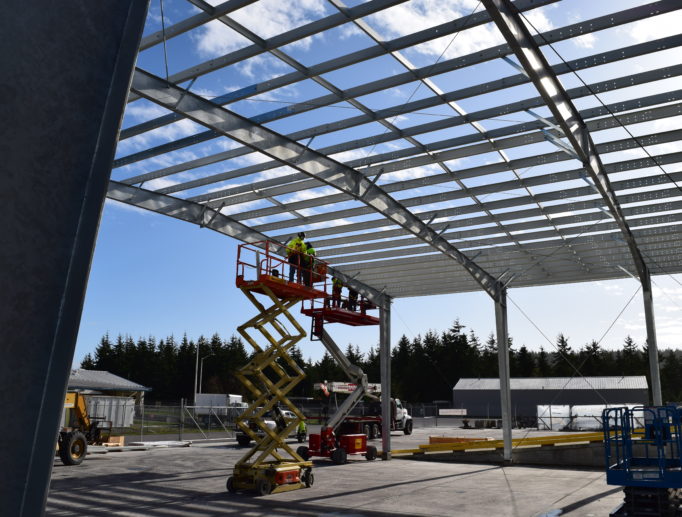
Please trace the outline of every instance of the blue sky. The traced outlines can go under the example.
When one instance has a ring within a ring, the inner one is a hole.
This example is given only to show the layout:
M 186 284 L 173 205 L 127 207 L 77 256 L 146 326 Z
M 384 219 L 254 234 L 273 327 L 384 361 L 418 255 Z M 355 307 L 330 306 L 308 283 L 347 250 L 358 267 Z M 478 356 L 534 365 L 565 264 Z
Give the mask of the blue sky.
M 94 348 L 103 333 L 159 336 L 188 334 L 191 339 L 217 332 L 228 337 L 254 310 L 234 285 L 236 241 L 205 229 L 108 200 L 104 210 L 79 336 L 75 364 Z M 602 336 L 637 288 L 635 279 L 553 287 L 510 289 L 509 296 L 552 341 L 562 331 L 575 348 Z M 429 329 L 444 330 L 457 318 L 484 339 L 494 328 L 493 304 L 483 293 L 465 294 L 395 300 L 392 323 L 393 342 L 403 334 L 412 337 Z M 365 19 L 385 40 L 466 15 L 477 8 L 477 1 L 463 0 L 445 4 L 435 0 L 414 0 Z M 247 46 L 246 40 L 223 25 L 215 22 L 168 41 L 168 68 L 171 76 L 193 65 Z M 566 60 L 676 33 L 682 20 L 676 13 L 560 43 L 556 47 Z M 322 0 L 300 0 L 295 10 L 276 0 L 263 0 L 234 14 L 235 19 L 264 38 L 334 12 L 332 6 Z M 274 57 L 263 54 L 201 77 L 192 85 L 192 91 L 213 98 L 292 71 Z M 307 67 L 370 45 L 370 40 L 349 23 L 282 49 Z M 488 46 L 499 37 L 489 25 L 413 47 L 404 53 L 417 68 Z M 641 2 L 567 0 L 536 11 L 529 16 L 538 29 L 545 30 L 622 9 Z M 249 118 L 329 94 L 320 86 L 308 80 L 227 105 L 231 109 Z M 679 320 L 682 303 L 682 289 L 678 278 L 655 277 L 656 312 L 660 347 L 682 345 Z M 120 180 L 239 146 L 225 139 L 216 139 L 113 169 L 112 178 Z M 386 56 L 323 76 L 338 87 L 346 88 L 405 71 L 391 58 Z M 268 126 L 285 134 L 320 123 L 357 116 L 360 112 L 345 102 L 269 122 Z M 176 183 L 268 161 L 257 152 L 146 182 L 145 189 L 172 188 Z M 185 120 L 120 142 L 117 158 L 204 130 L 195 123 Z M 515 73 L 512 67 L 495 62 L 437 76 L 433 79 L 444 92 Z M 628 333 L 640 344 L 645 337 L 641 298 L 639 293 L 602 343 L 608 348 L 618 347 Z M 430 96 L 426 88 L 411 83 L 364 96 L 359 100 L 374 110 Z M 552 347 L 511 302 L 508 327 L 517 345 Z M 355 329 L 335 325 L 329 329 L 343 347 L 350 342 L 366 351 L 378 342 L 378 328 Z M 285 166 L 180 193 L 180 197 L 208 194 L 212 191 L 291 173 Z M 353 138 L 384 133 L 385 129 L 375 122 L 315 138 L 312 147 L 319 148 Z M 166 111 L 142 99 L 128 104 L 123 128 L 163 115 Z M 394 118 L 394 125 L 408 127 L 452 115 L 447 108 L 437 107 Z M 653 59 L 632 60 L 626 64 L 633 73 L 682 61 L 678 48 Z M 137 65 L 161 76 L 166 75 L 161 44 L 142 52 Z M 400 149 L 406 142 L 399 140 L 335 155 L 343 161 Z M 164 0 L 166 27 L 197 10 L 184 0 Z M 379 184 L 437 174 L 436 167 L 426 166 L 385 174 Z M 470 112 L 507 102 L 499 92 L 461 101 L 460 105 Z M 622 63 L 580 73 L 589 83 L 623 74 Z M 447 162 L 455 170 L 484 165 L 501 159 L 493 153 Z M 680 127 L 679 118 L 633 126 L 634 133 L 643 134 Z M 424 143 L 473 132 L 468 125 L 420 135 Z M 510 150 L 510 158 L 555 151 L 546 143 Z M 282 202 L 298 201 L 332 192 L 325 188 L 282 195 Z M 152 1 L 145 35 L 161 29 L 158 1 Z M 264 199 L 224 208 L 226 214 L 255 210 L 268 206 Z M 520 172 L 528 176 L 572 168 L 570 161 Z M 679 77 L 646 85 L 647 94 L 680 86 Z M 605 163 L 643 156 L 641 149 L 604 155 Z M 317 359 L 323 354 L 319 344 L 303 343 L 304 355 Z M 597 141 L 625 138 L 624 134 L 612 129 L 594 135 Z M 632 96 L 632 91 L 616 91 L 603 94 L 605 103 Z M 428 195 L 450 187 L 432 186 L 396 196 Z M 652 152 L 680 151 L 678 144 L 664 144 L 648 148 Z M 537 95 L 529 86 L 514 88 L 520 99 Z M 250 224 L 268 224 L 282 218 L 281 216 L 249 219 Z M 466 180 L 469 188 L 493 180 L 488 176 Z M 658 173 L 654 169 L 622 174 L 616 179 Z M 493 119 L 482 122 L 487 129 L 510 123 L 506 120 Z M 580 109 L 598 104 L 593 98 L 577 100 Z M 561 77 L 568 88 L 578 85 L 576 78 Z M 494 175 L 495 182 L 512 178 L 509 172 Z M 526 120 L 528 115 L 514 113 L 507 118 Z M 302 211 L 306 216 L 320 213 L 313 207 Z M 337 208 L 356 206 L 350 201 Z M 551 63 L 559 59 L 548 53 Z M 668 166 L 669 173 L 681 168 Z

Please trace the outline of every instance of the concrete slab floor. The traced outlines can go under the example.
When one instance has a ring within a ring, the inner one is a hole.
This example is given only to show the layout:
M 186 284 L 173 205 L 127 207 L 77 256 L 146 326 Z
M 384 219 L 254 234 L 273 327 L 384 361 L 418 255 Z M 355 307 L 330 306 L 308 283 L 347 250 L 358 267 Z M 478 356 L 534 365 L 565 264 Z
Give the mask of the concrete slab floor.
M 312 488 L 260 497 L 250 494 L 228 494 L 224 486 L 234 464 L 246 450 L 231 442 L 215 444 L 194 444 L 191 448 L 163 449 L 90 455 L 81 466 L 66 467 L 55 461 L 47 510 L 48 516 L 148 516 L 152 517 L 234 515 L 247 517 L 268 516 L 373 517 L 396 516 L 564 516 L 605 516 L 623 499 L 620 488 L 606 485 L 604 472 L 597 470 L 564 469 L 416 461 L 408 459 L 368 462 L 363 457 L 352 458 L 347 465 L 335 465 L 325 459 L 315 460 L 315 484 Z M 409 448 L 428 441 L 428 435 L 453 435 L 457 433 L 438 428 L 417 430 L 413 436 L 393 435 L 394 448 Z

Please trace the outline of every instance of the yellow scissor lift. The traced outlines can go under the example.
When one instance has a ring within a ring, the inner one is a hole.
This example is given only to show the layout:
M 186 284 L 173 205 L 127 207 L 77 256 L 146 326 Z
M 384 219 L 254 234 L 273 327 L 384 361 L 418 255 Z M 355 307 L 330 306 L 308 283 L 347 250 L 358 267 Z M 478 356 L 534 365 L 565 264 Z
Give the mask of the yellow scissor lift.
M 324 298 L 326 294 L 325 286 L 326 272 L 312 275 L 310 271 L 299 271 L 294 281 L 288 282 L 284 276 L 288 269 L 283 259 L 273 253 L 280 245 L 269 241 L 250 245 L 244 244 L 239 246 L 237 261 L 237 285 L 260 313 L 239 327 L 238 331 L 253 348 L 255 352 L 250 362 L 237 372 L 237 376 L 252 394 L 253 402 L 237 420 L 237 426 L 256 443 L 235 465 L 233 475 L 227 479 L 227 491 L 254 490 L 261 495 L 309 487 L 313 484 L 312 462 L 304 459 L 286 443 L 286 439 L 304 417 L 298 408 L 287 398 L 287 394 L 306 376 L 289 354 L 292 347 L 307 334 L 288 310 L 304 299 Z M 285 421 L 280 414 L 279 406 L 287 406 L 296 416 L 295 420 Z M 277 425 L 275 429 L 268 427 L 262 418 L 269 412 L 275 412 Z M 264 295 L 265 305 L 256 298 L 256 294 Z

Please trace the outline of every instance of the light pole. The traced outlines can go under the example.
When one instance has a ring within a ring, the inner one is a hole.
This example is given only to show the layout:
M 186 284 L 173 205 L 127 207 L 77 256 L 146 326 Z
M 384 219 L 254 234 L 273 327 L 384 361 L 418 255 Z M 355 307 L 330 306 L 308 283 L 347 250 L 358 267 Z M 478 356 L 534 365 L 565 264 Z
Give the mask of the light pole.
M 214 355 L 214 353 L 211 353 L 201 358 L 201 364 L 199 378 L 199 385 L 198 389 L 199 389 L 198 393 L 202 393 L 202 389 L 203 371 L 203 362 L 205 359 Z

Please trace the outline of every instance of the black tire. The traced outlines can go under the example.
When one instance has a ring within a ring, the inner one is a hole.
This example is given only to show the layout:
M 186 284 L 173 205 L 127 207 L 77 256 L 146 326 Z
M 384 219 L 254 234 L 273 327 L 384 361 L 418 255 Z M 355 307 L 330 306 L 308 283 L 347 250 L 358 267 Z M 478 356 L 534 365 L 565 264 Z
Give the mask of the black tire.
M 303 477 L 303 481 L 305 485 L 309 488 L 313 486 L 314 484 L 314 475 L 311 469 L 307 469 L 304 473 Z
M 373 423 L 372 425 L 372 429 L 371 433 L 372 435 L 372 439 L 375 439 L 380 437 L 381 435 L 381 431 L 379 426 L 377 423 Z
M 244 447 L 249 446 L 251 440 L 249 436 L 244 434 L 238 434 L 236 438 L 237 440 L 238 445 Z
M 226 488 L 229 493 L 236 493 L 237 491 L 234 485 L 234 480 L 233 476 L 229 476 L 227 479 L 226 484 Z
M 83 461 L 87 453 L 87 441 L 85 435 L 79 431 L 75 431 L 64 435 L 59 447 L 59 452 L 60 458 L 64 465 L 70 466 L 75 465 L 80 465 Z
M 413 430 L 413 421 L 410 419 L 405 422 L 405 425 L 403 431 L 405 435 L 411 435 Z
M 272 490 L 272 486 L 271 482 L 265 479 L 259 479 L 256 484 L 256 488 L 258 495 L 262 496 L 269 495 Z
M 373 461 L 377 458 L 378 454 L 377 448 L 373 446 L 369 445 L 368 444 L 365 456 L 368 461 Z
M 347 454 L 344 448 L 337 448 L 332 452 L 331 457 L 332 461 L 336 464 L 345 464 L 347 461 Z
M 299 446 L 296 451 L 298 455 L 302 457 L 304 461 L 308 461 L 310 457 L 308 447 L 304 446 Z
M 372 433 L 372 426 L 369 424 L 364 424 L 363 427 L 363 432 L 366 436 L 368 440 L 372 439 L 373 438 Z

